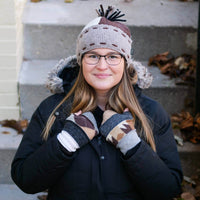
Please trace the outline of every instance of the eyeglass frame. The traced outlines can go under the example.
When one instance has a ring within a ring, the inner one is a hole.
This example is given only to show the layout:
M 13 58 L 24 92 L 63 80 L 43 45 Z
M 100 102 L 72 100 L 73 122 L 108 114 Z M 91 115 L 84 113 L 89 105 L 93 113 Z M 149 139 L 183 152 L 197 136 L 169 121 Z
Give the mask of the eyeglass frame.
M 86 63 L 90 65 L 94 65 L 98 64 L 102 56 L 103 57 L 104 57 L 105 60 L 108 65 L 115 66 L 120 64 L 122 59 L 123 58 L 125 57 L 121 54 L 117 53 L 113 53 L 105 55 L 101 55 L 94 53 L 86 52 L 88 53 L 83 54 L 82 58 L 84 58 L 85 55 L 88 54 L 96 55 L 98 58 L 98 59 L 97 63 L 91 64 L 92 63 L 87 63 L 86 61 Z M 107 56 L 111 56 L 112 55 L 117 55 L 121 56 L 119 63 L 115 64 L 112 64 L 108 63 L 107 58 Z

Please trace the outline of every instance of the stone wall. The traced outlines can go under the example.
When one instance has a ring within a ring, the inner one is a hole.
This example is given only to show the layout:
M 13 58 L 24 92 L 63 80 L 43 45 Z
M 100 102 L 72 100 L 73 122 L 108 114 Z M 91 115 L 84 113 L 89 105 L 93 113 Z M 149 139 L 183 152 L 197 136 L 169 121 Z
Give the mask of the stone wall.
M 25 0 L 1 0 L 0 3 L 0 120 L 7 119 L 18 119 L 20 115 L 19 106 L 18 85 L 17 87 L 18 79 L 18 75 L 20 68 L 22 60 L 23 53 L 22 42 L 23 38 L 22 36 L 23 28 L 21 18 L 22 13 L 25 2 Z

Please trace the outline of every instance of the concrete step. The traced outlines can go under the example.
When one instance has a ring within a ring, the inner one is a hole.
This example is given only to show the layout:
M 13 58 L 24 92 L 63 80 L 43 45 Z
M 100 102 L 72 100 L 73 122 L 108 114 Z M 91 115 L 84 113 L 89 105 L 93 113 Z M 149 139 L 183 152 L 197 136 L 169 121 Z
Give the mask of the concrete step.
M 110 5 L 114 5 L 120 9 L 124 13 L 126 13 L 127 24 L 130 28 L 133 35 L 133 48 L 135 59 L 143 61 L 148 60 L 148 58 L 158 53 L 164 52 L 169 50 L 173 55 L 177 56 L 183 53 L 188 53 L 192 54 L 196 53 L 196 48 L 198 9 L 198 2 L 186 2 L 163 0 L 135 0 L 129 3 L 124 2 L 124 0 L 117 1 L 115 0 L 103 1 L 104 6 Z M 78 0 L 74 0 L 73 3 L 64 3 L 64 0 L 50 0 L 37 3 L 32 3 L 28 1 L 25 7 L 23 18 L 24 30 L 24 58 L 28 60 L 49 59 L 59 59 L 74 54 L 75 52 L 76 39 L 82 28 L 86 24 L 97 16 L 95 10 L 102 2 L 102 0 L 88 0 L 84 1 Z
M 0 184 L 13 184 L 13 182 L 10 175 L 11 165 L 11 163 L 13 159 L 15 154 L 23 135 L 22 134 L 18 134 L 16 133 L 18 132 L 11 128 L 3 127 L 0 124 L 0 161 L 1 159 L 0 166 Z M 2 200 L 1 197 L 0 200 Z M 0 192 L 1 194 L 1 189 Z M 9 199 L 8 197 L 7 199 Z M 6 133 L 8 134 L 5 134 Z
M 193 144 L 189 142 L 186 142 L 182 145 L 184 146 L 178 146 L 178 150 L 180 157 L 183 171 L 184 175 L 184 176 L 191 177 L 200 177 L 200 144 Z
M 23 62 L 19 76 L 19 94 L 20 98 L 21 116 L 24 119 L 30 119 L 33 113 L 36 108 L 40 103 L 43 100 L 51 94 L 47 88 L 45 86 L 45 82 L 47 78 L 48 73 L 52 68 L 59 61 L 55 60 L 47 60 L 49 61 L 43 60 L 35 60 L 33 61 L 27 61 Z
M 16 185 L 12 184 L 0 184 L 0 199 L 3 200 L 38 200 L 38 198 L 37 197 L 41 195 L 45 195 L 47 193 L 38 193 L 33 195 L 31 194 L 27 194 L 21 191 Z
M 44 84 L 48 73 L 51 69 L 58 61 L 56 60 L 36 60 L 32 61 L 25 61 L 22 66 L 19 78 L 19 88 L 20 100 L 21 112 L 22 118 L 30 119 L 32 114 L 41 101 L 45 98 L 50 95 L 50 92 L 45 88 Z M 161 103 L 169 114 L 181 111 L 184 107 L 184 100 L 190 93 L 190 97 L 192 90 L 186 86 L 175 85 L 175 79 L 171 79 L 167 76 L 160 73 L 159 69 L 156 67 L 148 67 L 153 75 L 154 79 L 152 85 L 149 89 L 144 90 L 144 93 Z M 147 61 L 142 63 L 147 66 Z
M 12 185 L 8 185 L 11 184 L 15 184 L 12 180 L 10 175 L 11 163 L 15 154 L 17 148 L 22 138 L 22 135 L 17 133 L 14 129 L 9 128 L 0 126 L 0 161 L 1 159 L 0 165 L 0 200 L 4 200 L 4 196 L 2 197 L 6 192 L 2 192 L 5 190 L 6 191 L 13 189 L 15 191 L 12 191 L 20 194 L 18 195 L 25 195 L 17 189 Z M 185 142 L 183 146 L 178 146 L 178 149 L 181 161 L 184 174 L 186 176 L 190 177 L 198 175 L 200 176 L 200 144 L 195 145 L 191 143 L 187 142 Z M 4 131 L 10 132 L 7 134 L 3 134 Z M 10 200 L 16 200 L 13 198 L 6 198 Z

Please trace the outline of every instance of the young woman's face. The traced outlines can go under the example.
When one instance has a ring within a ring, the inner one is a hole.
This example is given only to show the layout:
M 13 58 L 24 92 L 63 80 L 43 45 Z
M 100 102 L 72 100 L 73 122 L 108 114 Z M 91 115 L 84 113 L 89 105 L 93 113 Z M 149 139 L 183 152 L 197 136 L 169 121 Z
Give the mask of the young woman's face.
M 119 83 L 122 78 L 123 73 L 124 71 L 125 61 L 123 57 L 116 51 L 109 49 L 102 49 L 98 48 L 100 49 L 95 49 L 90 51 L 85 54 L 82 60 L 82 67 L 83 75 L 87 83 L 94 88 L 97 93 L 101 92 L 106 93 L 113 87 Z M 106 62 L 105 57 L 100 57 L 99 63 L 95 64 L 91 64 L 90 59 L 94 59 L 94 60 L 99 56 L 107 56 L 107 58 L 108 63 L 110 59 L 111 63 L 114 61 L 114 65 L 111 65 Z M 119 60 L 115 63 L 115 62 L 118 58 Z

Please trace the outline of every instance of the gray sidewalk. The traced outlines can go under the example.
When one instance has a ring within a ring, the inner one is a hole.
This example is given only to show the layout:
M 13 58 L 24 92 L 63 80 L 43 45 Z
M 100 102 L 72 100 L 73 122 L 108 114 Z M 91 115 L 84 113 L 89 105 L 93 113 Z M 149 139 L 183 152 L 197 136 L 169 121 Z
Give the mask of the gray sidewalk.
M 0 184 L 0 200 L 38 200 L 37 196 L 42 195 L 47 194 L 45 193 L 40 193 L 32 195 L 33 194 L 26 194 L 19 189 L 16 185 L 10 184 Z
M 11 162 L 13 158 L 17 148 L 18 147 L 23 135 L 22 134 L 18 134 L 16 133 L 18 132 L 11 128 L 3 127 L 0 124 L 0 161 L 1 159 L 0 166 L 0 200 L 38 200 L 37 195 L 41 195 L 46 193 L 40 193 L 32 195 L 33 194 L 27 194 L 23 192 L 15 185 L 10 176 Z

